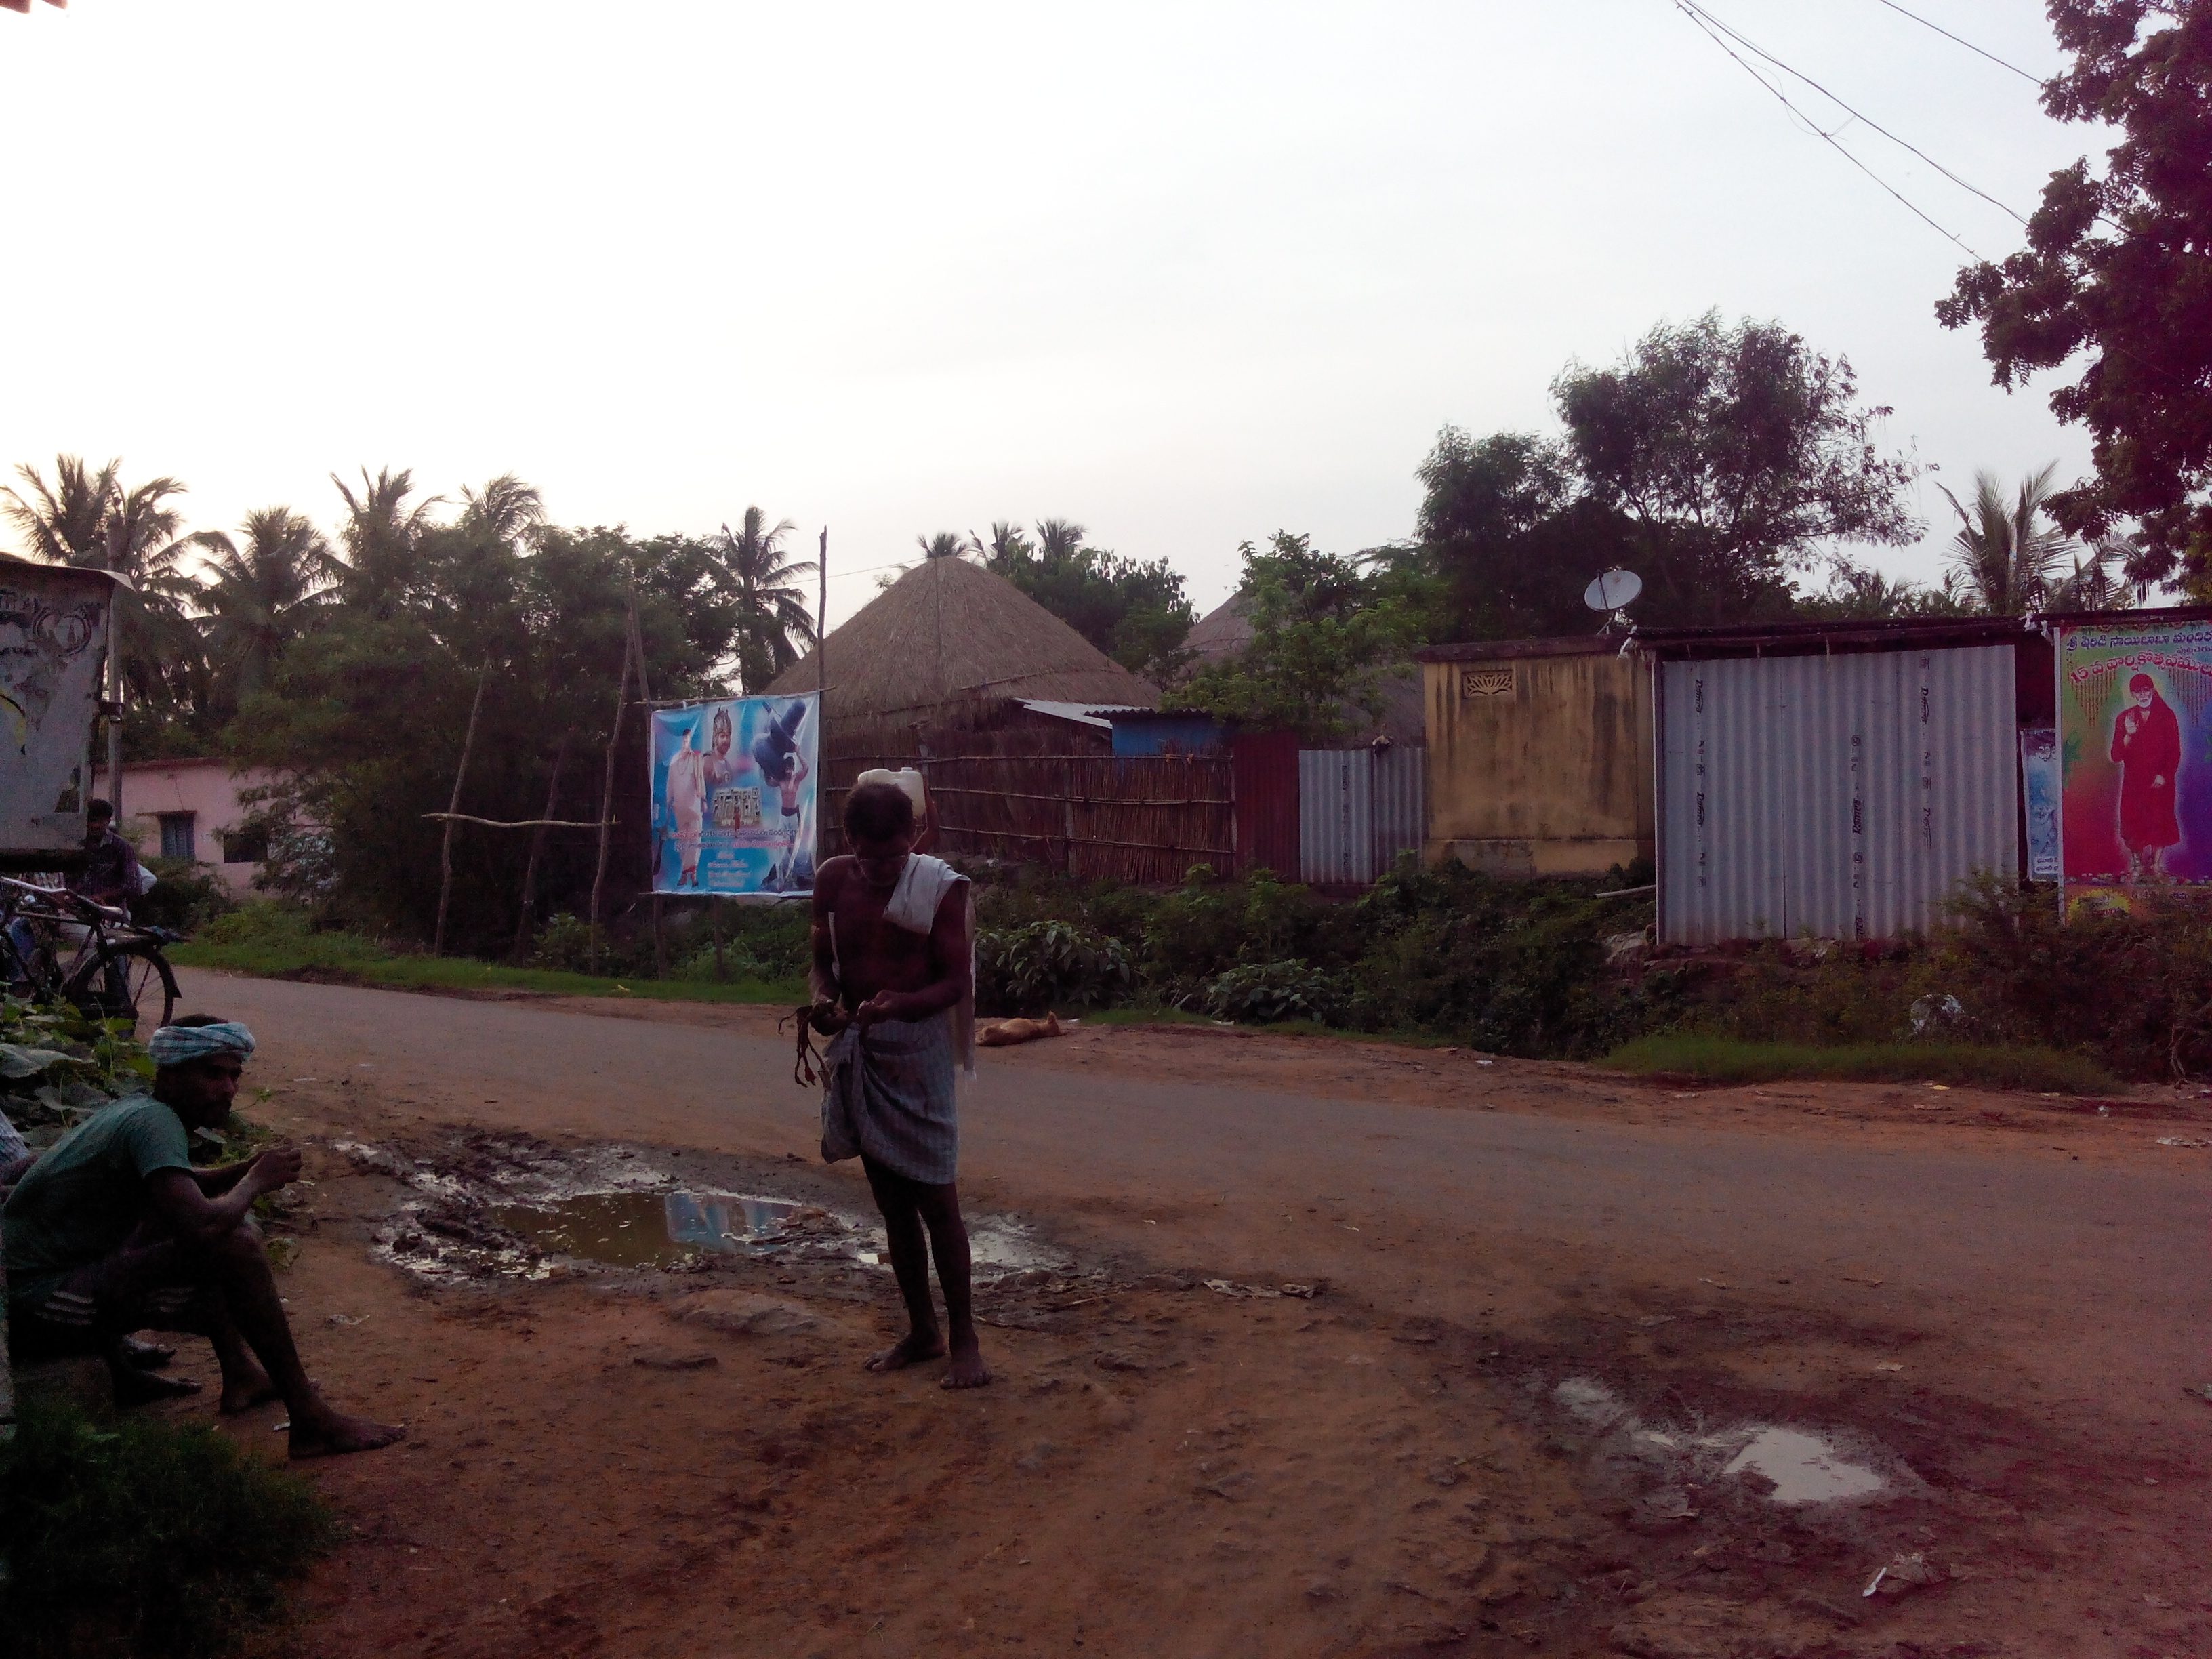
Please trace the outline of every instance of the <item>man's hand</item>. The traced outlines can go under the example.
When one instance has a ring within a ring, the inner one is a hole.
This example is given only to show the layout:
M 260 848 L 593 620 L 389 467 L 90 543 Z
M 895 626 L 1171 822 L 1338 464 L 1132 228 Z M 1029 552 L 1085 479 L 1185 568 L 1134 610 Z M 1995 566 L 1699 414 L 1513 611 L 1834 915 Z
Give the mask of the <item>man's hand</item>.
M 814 1030 L 820 1035 L 835 1036 L 850 1024 L 850 1018 L 842 1012 L 833 1000 L 823 1000 L 814 1004 L 809 1013 L 809 1022 Z
M 252 1159 L 243 1182 L 252 1184 L 257 1194 L 277 1190 L 298 1179 L 302 1170 L 302 1155 L 297 1148 L 287 1144 L 264 1151 Z
M 874 1024 L 888 1020 L 908 1020 L 916 1017 L 913 1006 L 915 994 L 886 990 L 868 1000 L 856 1010 L 853 1018 L 865 1030 Z

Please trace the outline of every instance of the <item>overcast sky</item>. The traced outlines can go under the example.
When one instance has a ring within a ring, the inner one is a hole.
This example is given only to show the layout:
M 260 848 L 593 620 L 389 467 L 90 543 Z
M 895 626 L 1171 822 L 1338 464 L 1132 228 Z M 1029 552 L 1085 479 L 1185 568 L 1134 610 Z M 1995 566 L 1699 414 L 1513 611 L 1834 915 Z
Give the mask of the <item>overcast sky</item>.
M 1930 309 L 1966 258 L 1788 112 L 1667 0 L 1433 4 L 774 6 L 683 0 L 640 6 L 489 0 L 374 5 L 78 0 L 0 20 L 0 146 L 11 159 L 0 361 L 0 462 L 75 453 L 185 478 L 196 526 L 280 501 L 332 522 L 331 471 L 401 465 L 441 493 L 510 469 L 540 486 L 556 520 L 704 532 L 751 503 L 831 534 L 833 617 L 872 596 L 866 568 L 913 556 L 915 534 L 1064 515 L 1124 555 L 1170 557 L 1204 610 L 1234 585 L 1237 544 L 1287 526 L 1342 551 L 1407 536 L 1419 495 L 1413 473 L 1439 427 L 1549 428 L 1548 382 L 1569 359 L 1608 362 L 1654 323 L 1705 311 L 1781 319 L 1820 350 L 1849 356 L 1895 447 L 1912 447 L 1961 493 L 1976 468 L 2084 467 L 2087 441 L 2051 419 L 2041 385 L 2010 397 L 1993 387 L 1976 338 L 1938 329 Z M 1872 0 L 1709 0 L 1720 18 L 2001 201 L 2029 210 L 2048 172 L 2108 141 L 2043 117 L 2032 85 Z M 1799 106 L 1978 253 L 2016 248 L 2018 225 L 1798 84 Z M 1986 0 L 1912 0 L 1912 9 L 2039 76 L 2058 64 L 2039 6 Z M 1927 483 L 1928 544 L 1875 562 L 1923 579 L 1939 572 L 1948 507 Z

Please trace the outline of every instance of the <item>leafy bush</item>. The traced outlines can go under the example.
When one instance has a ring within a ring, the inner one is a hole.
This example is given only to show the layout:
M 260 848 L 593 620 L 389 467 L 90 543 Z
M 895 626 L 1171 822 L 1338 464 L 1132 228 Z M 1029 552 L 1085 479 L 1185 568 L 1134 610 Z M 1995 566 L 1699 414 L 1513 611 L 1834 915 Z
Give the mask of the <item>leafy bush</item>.
M 592 929 L 588 921 L 566 911 L 552 915 L 539 930 L 534 943 L 532 961 L 538 967 L 564 971 L 586 971 L 592 958 Z
M 93 1021 L 67 1004 L 42 1008 L 8 997 L 0 1000 L 0 1109 L 33 1149 L 40 1150 L 92 1112 L 118 1098 L 140 1092 L 154 1072 L 144 1044 Z
M 811 908 L 798 902 L 772 904 L 718 902 L 721 903 L 723 977 L 728 980 L 805 981 L 811 955 Z M 695 914 L 686 919 L 671 959 L 671 972 L 676 978 L 702 981 L 714 981 L 716 969 L 712 915 Z
M 976 999 L 979 1010 L 993 1013 L 1036 1014 L 1054 1008 L 1080 1008 L 1109 1004 L 1127 993 L 1134 979 L 1120 940 L 1064 921 L 1043 921 L 1009 931 L 981 930 L 976 943 Z
M 246 1454 L 211 1425 L 135 1417 L 104 1429 L 64 1402 L 35 1396 L 24 1401 L 16 1437 L 0 1450 L 0 1623 L 9 1654 L 29 1659 L 96 1654 L 202 1659 L 229 1650 L 243 1635 L 283 1613 L 282 1583 L 327 1549 L 337 1522 L 308 1482 Z
M 1205 1010 L 1217 1018 L 1264 1024 L 1304 1019 L 1329 1024 L 1338 1018 L 1342 1000 L 1327 975 L 1298 959 L 1243 965 L 1224 972 L 1211 981 L 1205 994 Z
M 131 908 L 134 921 L 187 933 L 235 908 L 235 902 L 212 870 L 192 860 L 150 858 L 143 860 L 145 868 L 158 878 L 153 888 L 132 899 Z

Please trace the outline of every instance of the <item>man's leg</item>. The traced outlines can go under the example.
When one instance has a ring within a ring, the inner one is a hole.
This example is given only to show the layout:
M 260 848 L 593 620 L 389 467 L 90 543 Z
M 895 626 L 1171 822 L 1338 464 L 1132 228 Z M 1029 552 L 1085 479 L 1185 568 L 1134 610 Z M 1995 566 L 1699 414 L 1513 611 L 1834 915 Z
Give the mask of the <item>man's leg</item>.
M 959 1206 L 955 1183 L 914 1186 L 922 1220 L 926 1223 L 946 1306 L 951 1363 L 941 1385 L 951 1389 L 986 1385 L 992 1378 L 982 1359 L 972 1313 L 972 1267 L 970 1245 Z
M 928 1285 L 928 1247 L 918 1195 L 935 1189 L 920 1187 L 865 1157 L 863 1162 L 884 1225 L 892 1267 L 907 1309 L 910 1330 L 899 1342 L 870 1358 L 866 1369 L 883 1373 L 942 1356 L 947 1351 L 936 1322 Z
M 213 1281 L 235 1333 L 253 1352 L 290 1411 L 290 1455 L 295 1457 L 335 1455 L 380 1448 L 404 1438 L 404 1429 L 339 1413 L 322 1399 L 304 1371 L 260 1237 L 243 1223 L 225 1234 L 209 1254 Z

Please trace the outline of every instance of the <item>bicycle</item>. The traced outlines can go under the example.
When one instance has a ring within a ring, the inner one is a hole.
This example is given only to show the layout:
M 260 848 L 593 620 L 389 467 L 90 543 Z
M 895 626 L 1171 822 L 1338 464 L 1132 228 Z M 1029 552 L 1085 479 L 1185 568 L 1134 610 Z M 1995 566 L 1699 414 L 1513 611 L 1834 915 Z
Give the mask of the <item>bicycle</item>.
M 170 1022 L 179 995 L 175 975 L 161 948 L 184 937 L 168 929 L 134 925 L 126 913 L 67 890 L 0 876 L 0 951 L 4 951 L 11 992 L 37 1002 L 67 1002 L 91 1019 L 128 1024 L 135 1033 L 143 1014 L 154 1013 L 155 1028 Z M 64 964 L 61 952 L 72 945 L 76 948 Z M 22 945 L 27 936 L 31 945 L 27 956 Z

